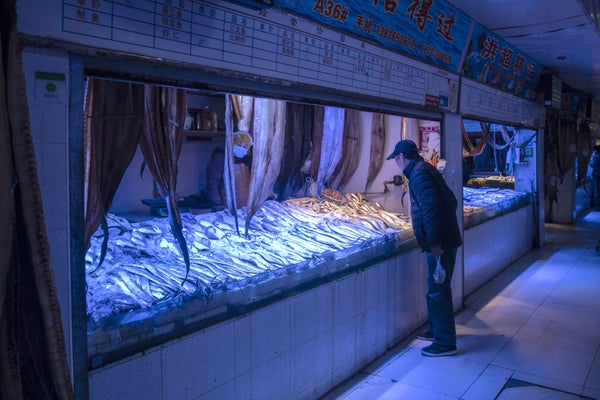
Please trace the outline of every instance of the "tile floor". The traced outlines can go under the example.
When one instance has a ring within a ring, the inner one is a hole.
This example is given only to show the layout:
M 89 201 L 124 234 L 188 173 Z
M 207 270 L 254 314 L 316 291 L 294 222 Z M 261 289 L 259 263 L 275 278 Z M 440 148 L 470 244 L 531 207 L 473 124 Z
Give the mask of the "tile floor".
M 458 356 L 432 358 L 421 356 L 420 349 L 430 344 L 414 338 L 416 333 L 370 365 L 349 381 L 325 396 L 321 400 L 366 400 L 417 399 L 421 400 L 452 399 L 477 400 L 600 399 L 600 253 L 594 251 L 600 230 L 600 212 L 593 211 L 581 218 L 573 225 L 546 224 L 546 242 L 542 248 L 531 251 L 466 299 L 462 310 L 457 313 Z

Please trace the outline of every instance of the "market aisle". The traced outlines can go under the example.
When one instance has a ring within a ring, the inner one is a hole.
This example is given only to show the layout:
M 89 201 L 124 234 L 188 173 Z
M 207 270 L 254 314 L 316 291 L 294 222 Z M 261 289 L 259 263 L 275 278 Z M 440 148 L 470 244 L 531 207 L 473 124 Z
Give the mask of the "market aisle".
M 542 248 L 531 251 L 467 299 L 464 308 L 457 314 L 458 355 L 453 357 L 429 358 L 421 355 L 419 350 L 429 344 L 411 337 L 386 354 L 345 385 L 324 397 L 323 400 L 443 399 L 490 400 L 524 399 L 533 400 L 550 398 L 557 400 L 588 398 L 600 400 L 600 255 L 595 251 L 600 225 L 600 212 L 590 212 L 575 225 L 546 225 L 546 243 Z

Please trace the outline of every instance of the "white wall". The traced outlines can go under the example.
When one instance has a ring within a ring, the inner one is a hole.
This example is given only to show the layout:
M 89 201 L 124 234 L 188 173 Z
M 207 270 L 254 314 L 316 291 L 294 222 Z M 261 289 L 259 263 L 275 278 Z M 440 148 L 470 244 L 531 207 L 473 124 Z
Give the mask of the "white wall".
M 447 113 L 444 117 L 441 134 L 442 148 L 442 158 L 446 160 L 446 167 L 443 173 L 446 182 L 453 192 L 458 202 L 456 213 L 458 224 L 461 232 L 463 228 L 463 211 L 462 168 L 463 164 L 462 151 L 462 118 L 457 115 Z M 465 252 L 464 243 L 457 251 L 454 278 L 452 284 L 454 303 L 455 310 L 462 308 L 464 292 L 464 269 L 463 259 Z M 465 242 L 464 231 L 463 233 L 463 243 Z
M 29 49 L 23 52 L 23 61 L 30 118 L 31 132 L 34 145 L 46 227 L 51 253 L 51 259 L 61 311 L 68 360 L 72 367 L 71 340 L 71 295 L 69 239 L 69 207 L 68 184 L 69 179 L 68 158 L 67 97 L 68 92 L 67 81 L 55 81 L 57 97 L 48 98 L 43 96 L 45 89 L 45 81 L 35 79 L 36 72 L 47 72 L 64 74 L 68 78 L 68 63 L 65 53 Z

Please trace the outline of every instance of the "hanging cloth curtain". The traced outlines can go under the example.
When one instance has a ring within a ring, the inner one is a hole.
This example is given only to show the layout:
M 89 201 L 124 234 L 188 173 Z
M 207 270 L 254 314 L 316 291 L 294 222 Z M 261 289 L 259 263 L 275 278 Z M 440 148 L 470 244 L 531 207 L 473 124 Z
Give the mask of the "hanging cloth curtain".
M 481 140 L 476 144 L 478 145 L 473 145 L 467 133 L 466 128 L 464 122 L 462 124 L 463 148 L 463 158 L 478 156 L 482 154 L 485 149 L 490 133 L 490 128 L 489 124 L 481 123 L 481 125 L 483 136 Z
M 181 216 L 177 204 L 176 193 L 178 165 L 178 161 L 183 141 L 183 126 L 186 109 L 185 91 L 179 89 L 146 84 L 144 89 L 145 123 L 140 144 L 144 158 L 151 173 L 158 186 L 159 193 L 165 200 L 169 216 L 172 233 L 179 245 L 186 267 L 186 279 L 190 264 L 187 246 L 182 230 Z
M 0 257 L 0 399 L 74 399 L 70 378 L 70 370 L 67 361 L 59 301 L 57 296 L 53 269 L 50 263 L 50 251 L 44 217 L 34 148 L 29 127 L 29 114 L 22 60 L 16 27 L 17 21 L 15 0 L 0 1 L 0 222 L 0 244 L 2 251 Z
M 143 93 L 144 85 L 89 78 L 87 85 L 84 116 L 85 174 L 85 240 L 86 250 L 90 245 L 90 239 L 100 225 L 104 234 L 99 266 L 104 259 L 109 238 L 106 217 L 121 180 L 137 149 L 144 123 Z

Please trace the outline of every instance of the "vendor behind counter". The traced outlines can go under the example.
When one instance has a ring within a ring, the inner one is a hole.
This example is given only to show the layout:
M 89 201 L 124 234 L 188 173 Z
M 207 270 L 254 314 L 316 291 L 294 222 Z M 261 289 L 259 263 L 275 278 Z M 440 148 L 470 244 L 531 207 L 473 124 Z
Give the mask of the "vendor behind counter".
M 233 139 L 234 167 L 235 183 L 236 207 L 239 208 L 247 205 L 250 179 L 250 173 L 252 162 L 252 138 L 250 134 L 243 132 L 235 132 Z M 223 175 L 225 163 L 225 150 L 223 146 L 217 146 L 212 153 L 206 171 L 206 192 L 211 208 L 212 212 L 223 210 L 226 206 L 226 200 Z

